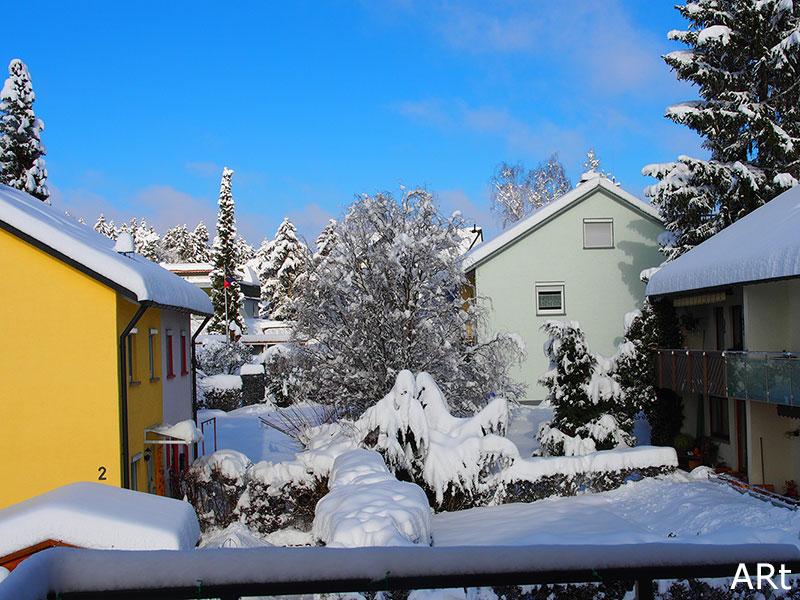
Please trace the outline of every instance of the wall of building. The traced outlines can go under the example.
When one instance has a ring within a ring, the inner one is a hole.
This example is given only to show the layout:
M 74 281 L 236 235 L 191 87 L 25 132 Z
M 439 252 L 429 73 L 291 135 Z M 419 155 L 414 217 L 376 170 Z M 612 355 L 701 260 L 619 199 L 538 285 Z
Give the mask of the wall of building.
M 163 421 L 172 424 L 192 418 L 191 361 L 191 331 L 189 314 L 168 310 L 161 310 L 161 320 L 160 331 L 162 346 L 162 360 L 161 370 L 163 374 Z M 168 332 L 172 333 L 173 373 L 170 377 L 168 365 Z M 181 336 L 182 332 L 184 341 L 186 361 L 184 371 L 181 359 Z
M 778 493 L 783 493 L 786 481 L 790 479 L 800 483 L 800 437 L 787 438 L 784 434 L 800 427 L 800 420 L 778 416 L 776 406 L 771 404 L 749 401 L 750 435 L 750 482 L 772 484 Z M 763 468 L 764 476 L 762 480 L 762 444 L 763 446 Z
M 623 331 L 623 318 L 626 313 L 642 305 L 645 287 L 639 278 L 640 271 L 663 262 L 663 257 L 658 251 L 657 237 L 665 228 L 602 190 L 597 190 L 516 242 L 508 245 L 475 269 L 477 294 L 491 299 L 490 331 L 519 333 L 527 345 L 527 360 L 512 375 L 528 384 L 527 400 L 542 400 L 547 390 L 535 382 L 549 367 L 542 350 L 546 338 L 539 328 L 548 319 L 579 321 L 586 334 L 591 351 L 607 355 L 615 353 Z M 535 286 L 537 282 L 563 282 L 565 287 L 565 315 L 536 316 Z M 583 249 L 583 218 L 612 218 L 614 222 L 614 249 Z
M 788 280 L 749 285 L 744 288 L 745 297 L 746 345 L 747 349 L 753 351 L 800 351 L 800 279 Z
M 0 407 L 0 444 L 4 457 L 0 464 L 0 508 L 74 481 L 99 481 L 113 485 L 120 485 L 120 456 L 116 329 L 116 293 L 95 280 L 7 232 L 0 230 L 0 272 L 5 282 L 0 293 L 0 380 L 3 386 Z
M 139 455 L 143 455 L 146 447 L 144 443 L 145 429 L 163 423 L 162 389 L 163 373 L 162 367 L 161 312 L 158 308 L 148 308 L 135 326 L 136 332 L 132 334 L 134 349 L 133 382 L 129 381 L 131 373 L 127 373 L 129 457 L 131 461 Z M 120 297 L 117 303 L 117 330 L 119 336 L 135 314 L 139 306 Z M 146 492 L 150 490 L 148 482 L 149 476 L 147 462 L 142 459 L 135 462 L 137 485 L 131 487 Z M 154 372 L 151 378 L 149 340 L 150 330 L 154 331 Z

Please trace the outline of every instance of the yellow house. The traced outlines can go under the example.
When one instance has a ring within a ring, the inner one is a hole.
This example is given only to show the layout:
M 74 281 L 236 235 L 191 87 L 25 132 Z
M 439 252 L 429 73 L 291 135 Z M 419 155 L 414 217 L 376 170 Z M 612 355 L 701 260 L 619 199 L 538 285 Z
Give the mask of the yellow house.
M 183 453 L 189 453 L 188 441 L 157 434 L 178 420 L 193 419 L 191 314 L 208 316 L 214 311 L 207 295 L 198 288 L 124 248 L 50 206 L 22 192 L 0 185 L 0 351 L 0 494 L 0 508 L 75 481 L 98 481 L 125 488 L 163 493 L 166 458 L 164 440 L 184 442 Z

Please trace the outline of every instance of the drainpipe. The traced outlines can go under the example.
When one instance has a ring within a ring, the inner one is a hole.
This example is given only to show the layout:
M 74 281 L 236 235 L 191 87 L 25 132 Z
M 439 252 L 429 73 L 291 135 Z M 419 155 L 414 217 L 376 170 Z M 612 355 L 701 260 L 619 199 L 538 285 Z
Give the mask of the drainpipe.
M 212 316 L 207 316 L 196 331 L 192 334 L 191 341 L 191 369 L 192 391 L 192 414 L 195 422 L 197 425 L 197 405 L 196 382 L 196 359 L 195 344 L 197 336 L 200 334 Z
M 129 458 L 128 417 L 127 386 L 128 388 L 127 371 L 126 340 L 131 331 L 147 309 L 147 305 L 141 305 L 120 336 L 119 342 L 120 382 L 120 390 L 121 438 L 122 486 L 125 490 L 130 488 Z

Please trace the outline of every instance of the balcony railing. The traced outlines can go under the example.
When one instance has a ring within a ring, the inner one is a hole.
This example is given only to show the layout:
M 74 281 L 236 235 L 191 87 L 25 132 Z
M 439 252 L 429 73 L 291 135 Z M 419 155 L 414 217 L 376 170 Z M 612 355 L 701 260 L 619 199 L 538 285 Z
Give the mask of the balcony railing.
M 656 350 L 655 381 L 657 387 L 683 392 L 753 400 L 789 406 L 800 406 L 800 356 L 794 353 L 781 352 L 665 350 Z

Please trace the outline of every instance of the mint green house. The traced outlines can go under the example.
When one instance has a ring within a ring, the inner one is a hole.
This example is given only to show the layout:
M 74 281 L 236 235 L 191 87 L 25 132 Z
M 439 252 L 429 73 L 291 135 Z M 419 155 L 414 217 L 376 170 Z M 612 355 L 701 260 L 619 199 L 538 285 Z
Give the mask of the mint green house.
M 548 319 L 578 321 L 585 332 L 591 351 L 609 356 L 614 353 L 623 333 L 623 318 L 626 313 L 641 306 L 645 295 L 645 285 L 640 279 L 640 272 L 664 262 L 656 238 L 666 230 L 656 210 L 602 176 L 591 177 L 563 196 L 539 209 L 493 239 L 478 246 L 465 256 L 465 268 L 478 296 L 486 298 L 491 303 L 489 331 L 514 332 L 521 336 L 527 346 L 527 359 L 513 376 L 528 385 L 526 400 L 537 401 L 545 398 L 547 389 L 537 384 L 537 379 L 550 367 L 541 348 L 546 340 L 539 327 Z

